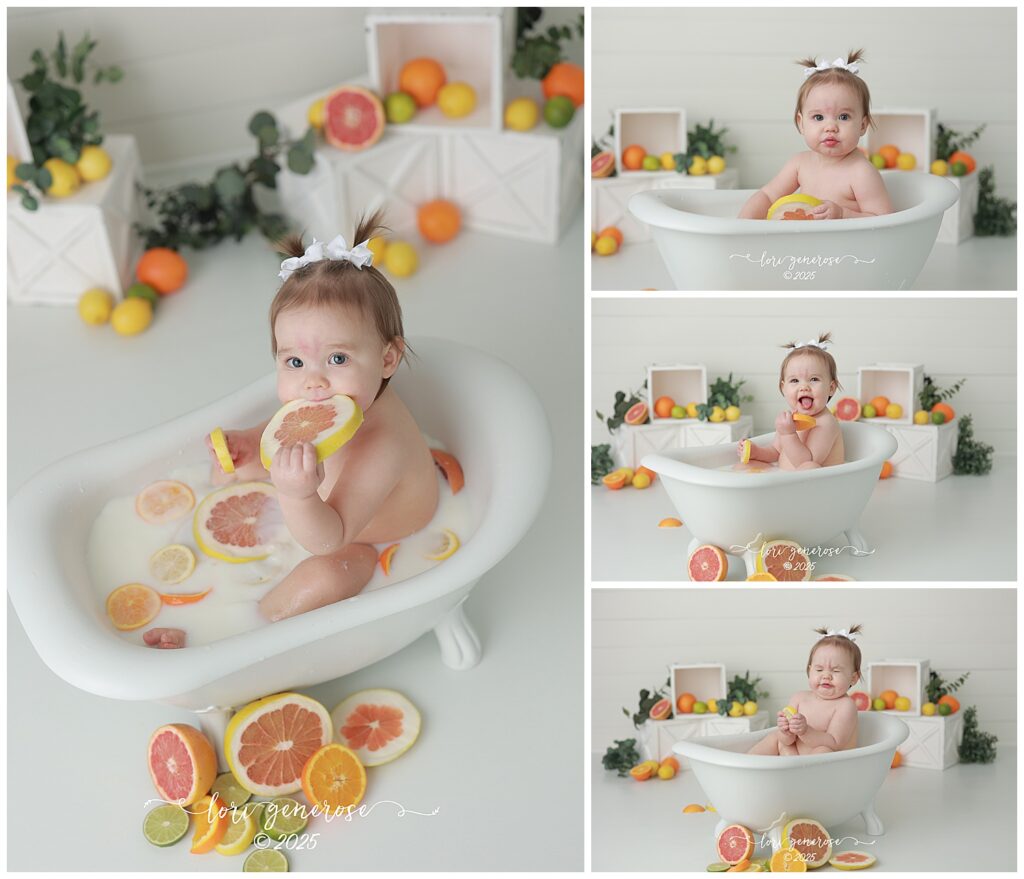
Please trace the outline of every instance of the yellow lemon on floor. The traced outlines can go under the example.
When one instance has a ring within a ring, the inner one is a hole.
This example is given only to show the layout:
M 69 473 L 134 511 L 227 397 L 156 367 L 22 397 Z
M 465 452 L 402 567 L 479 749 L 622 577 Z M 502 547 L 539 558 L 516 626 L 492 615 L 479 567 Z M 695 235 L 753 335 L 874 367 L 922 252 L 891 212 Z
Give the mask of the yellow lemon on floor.
M 715 175 L 719 174 L 726 169 L 726 160 L 721 156 L 715 155 L 710 158 L 707 163 L 707 169 L 710 174 Z
M 437 95 L 437 104 L 442 113 L 451 118 L 460 118 L 468 115 L 474 110 L 477 100 L 476 92 L 471 86 L 463 82 L 451 82 L 442 86 Z
M 673 154 L 670 152 L 663 152 L 660 157 L 660 163 L 663 170 L 675 170 L 675 160 Z
M 404 241 L 393 241 L 387 246 L 384 256 L 384 265 L 387 271 L 397 277 L 409 277 L 418 269 L 418 255 L 412 244 Z
M 84 146 L 80 154 L 80 158 L 74 166 L 83 182 L 93 182 L 101 180 L 109 174 L 112 166 L 112 161 L 110 156 L 102 147 L 94 145 Z
M 714 406 L 708 420 L 713 423 L 719 423 L 725 421 L 726 417 L 725 412 L 720 406 Z
M 603 256 L 616 254 L 618 247 L 618 241 L 612 236 L 599 236 L 594 245 L 594 249 L 598 254 Z
M 917 425 L 927 425 L 930 421 L 930 417 L 928 412 L 924 410 L 918 410 L 914 415 L 913 422 Z
M 898 169 L 903 170 L 913 170 L 916 165 L 916 158 L 913 154 L 907 153 L 900 153 L 897 158 L 896 164 Z
M 746 716 L 751 716 L 757 713 L 758 706 L 756 702 L 751 700 L 746 702 L 743 706 L 743 711 Z
M 537 104 L 529 98 L 519 98 L 512 101 L 507 105 L 504 118 L 506 127 L 516 131 L 527 131 L 531 129 L 537 124 L 539 117 L 539 110 Z
M 372 265 L 378 267 L 382 265 L 387 247 L 387 240 L 383 237 L 379 236 L 370 239 L 366 245 L 373 255 L 373 260 Z
M 307 121 L 316 130 L 322 130 L 325 119 L 325 108 L 326 98 L 321 98 L 310 105 L 307 112 Z
M 15 170 L 20 161 L 16 157 L 8 154 L 7 159 L 7 187 L 8 191 L 15 185 L 23 182 L 16 175 Z
M 687 417 L 691 418 L 695 418 L 698 416 L 697 405 L 699 405 L 695 402 L 690 402 L 685 406 Z
M 821 201 L 815 197 L 802 193 L 794 193 L 777 199 L 770 207 L 765 218 L 770 220 L 778 209 L 790 204 L 797 203 L 814 207 L 820 205 Z
M 68 196 L 76 192 L 80 185 L 80 179 L 75 167 L 59 158 L 49 158 L 44 163 L 44 167 L 50 172 L 52 179 L 51 185 L 47 191 L 48 195 L 59 198 Z
M 739 419 L 741 415 L 741 411 L 739 407 L 732 405 L 725 409 L 725 416 L 726 420 L 731 422 Z
M 933 716 L 937 713 L 937 708 L 935 704 L 930 702 L 928 702 L 922 705 L 922 714 L 926 716 Z
M 943 160 L 939 159 L 932 162 L 930 169 L 931 173 L 940 176 L 947 176 L 949 169 L 948 163 Z
M 114 307 L 114 296 L 109 292 L 100 288 L 92 288 L 81 295 L 78 304 L 78 314 L 84 322 L 91 325 L 103 325 L 109 320 Z
M 639 489 L 645 489 L 649 487 L 651 483 L 650 477 L 645 473 L 640 472 L 633 477 L 632 484 L 633 487 Z
M 130 297 L 119 303 L 113 310 L 110 317 L 111 325 L 118 334 L 128 336 L 137 334 L 145 330 L 152 323 L 153 312 L 152 304 L 146 299 L 139 297 Z

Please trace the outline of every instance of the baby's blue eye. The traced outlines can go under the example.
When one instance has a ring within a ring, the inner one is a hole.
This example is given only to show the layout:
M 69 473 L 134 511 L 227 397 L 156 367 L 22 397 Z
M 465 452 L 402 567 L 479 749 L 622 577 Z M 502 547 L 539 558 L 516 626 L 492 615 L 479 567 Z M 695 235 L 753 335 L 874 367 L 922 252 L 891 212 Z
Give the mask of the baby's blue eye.
M 349 359 L 347 355 L 340 353 L 335 353 L 330 356 L 329 361 L 332 365 L 344 365 Z
M 840 115 L 840 119 L 846 121 L 850 119 L 850 115 L 845 113 Z
M 816 121 L 822 121 L 824 117 L 820 114 L 815 114 L 812 118 Z
M 303 364 L 300 358 L 296 357 L 291 357 L 286 360 L 286 365 L 295 368 L 301 368 Z

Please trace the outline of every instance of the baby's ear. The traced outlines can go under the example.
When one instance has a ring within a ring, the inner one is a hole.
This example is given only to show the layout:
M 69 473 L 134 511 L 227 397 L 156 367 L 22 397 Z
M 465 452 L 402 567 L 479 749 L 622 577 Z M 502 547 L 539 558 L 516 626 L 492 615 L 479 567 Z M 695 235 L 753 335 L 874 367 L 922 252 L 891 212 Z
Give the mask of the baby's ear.
M 390 378 L 395 372 L 400 364 L 404 354 L 405 344 L 403 339 L 397 337 L 386 344 L 383 353 L 383 378 Z

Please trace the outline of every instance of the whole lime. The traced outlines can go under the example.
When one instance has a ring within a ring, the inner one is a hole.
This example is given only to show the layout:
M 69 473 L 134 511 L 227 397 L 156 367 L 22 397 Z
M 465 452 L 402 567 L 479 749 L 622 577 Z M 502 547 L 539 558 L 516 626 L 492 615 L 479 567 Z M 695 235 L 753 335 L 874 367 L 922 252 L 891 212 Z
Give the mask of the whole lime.
M 952 710 L 950 705 L 946 703 L 940 703 L 937 707 L 938 714 L 942 716 L 947 716 L 951 714 Z
M 963 176 L 967 174 L 968 170 L 967 165 L 961 161 L 956 161 L 950 166 L 950 170 L 953 176 Z
M 651 155 L 644 156 L 642 163 L 642 169 L 648 171 L 657 171 L 661 169 L 661 163 L 658 157 Z
M 684 407 L 679 405 L 672 406 L 671 413 L 670 413 L 672 418 L 681 419 L 685 417 L 686 411 Z
M 941 411 L 935 411 L 931 413 L 931 419 L 933 424 L 938 425 L 945 423 L 946 419 L 945 413 Z
M 129 287 L 125 292 L 125 298 L 134 297 L 142 298 L 147 300 L 155 307 L 159 299 L 159 295 L 153 287 L 147 284 L 140 282 L 136 282 Z
M 708 707 L 706 703 L 698 701 L 694 703 L 693 708 L 693 714 L 703 714 L 708 712 Z
M 400 124 L 408 122 L 414 116 L 417 109 L 415 99 L 406 92 L 396 92 L 387 96 L 384 103 L 387 122 L 395 124 Z
M 575 112 L 575 107 L 571 99 L 563 95 L 556 95 L 547 101 L 544 108 L 544 119 L 552 128 L 563 128 L 571 122 Z
M 879 697 L 879 698 L 874 699 L 872 706 L 874 710 L 878 711 L 885 710 L 886 706 L 885 700 Z
M 865 404 L 862 411 L 862 416 L 866 418 L 871 418 L 876 417 L 877 413 L 875 407 L 870 404 Z
M 879 170 L 886 168 L 886 163 L 884 157 L 879 154 L 873 154 L 870 158 L 871 163 Z

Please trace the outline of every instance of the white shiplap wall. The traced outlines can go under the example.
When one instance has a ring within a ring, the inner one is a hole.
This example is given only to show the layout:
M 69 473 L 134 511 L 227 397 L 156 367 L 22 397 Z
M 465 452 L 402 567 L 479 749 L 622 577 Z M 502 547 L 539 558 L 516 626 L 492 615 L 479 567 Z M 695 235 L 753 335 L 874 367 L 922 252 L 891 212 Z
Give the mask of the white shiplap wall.
M 854 589 L 789 590 L 653 589 L 594 589 L 592 593 L 592 750 L 602 753 L 614 740 L 636 736 L 633 724 L 620 709 L 636 710 L 639 689 L 660 687 L 666 680 L 669 663 L 724 662 L 728 679 L 751 670 L 751 678 L 759 677 L 771 697 L 760 704 L 775 714 L 793 692 L 806 687 L 806 661 L 818 626 L 846 627 L 859 623 L 865 630 L 858 642 L 864 662 L 891 659 L 929 659 L 932 668 L 950 681 L 969 670 L 971 675 L 956 695 L 964 708 L 976 704 L 980 728 L 1000 737 L 999 747 L 1016 746 L 1017 701 L 1016 589 L 898 589 L 858 587 Z
M 609 414 L 616 390 L 636 390 L 645 378 L 648 363 L 704 363 L 710 385 L 718 375 L 746 379 L 742 391 L 754 394 L 754 402 L 742 407 L 754 417 L 755 432 L 770 431 L 783 404 L 778 389 L 779 367 L 786 352 L 778 346 L 791 341 L 804 341 L 830 330 L 835 344 L 830 352 L 835 357 L 844 393 L 857 396 L 857 368 L 881 362 L 918 363 L 943 388 L 966 376 L 968 381 L 950 403 L 958 414 L 973 414 L 976 438 L 993 445 L 997 453 L 1016 454 L 1017 390 L 1016 300 L 1003 298 L 886 299 L 739 299 L 721 298 L 595 299 L 592 304 L 592 409 Z M 594 417 L 593 443 L 607 442 L 607 427 Z
M 867 51 L 861 69 L 876 109 L 933 108 L 945 126 L 966 133 L 986 122 L 988 127 L 970 151 L 981 165 L 994 164 L 998 194 L 1016 199 L 1017 177 L 1016 8 L 897 8 L 889 6 L 846 8 L 731 8 L 705 4 L 680 8 L 596 8 L 592 14 L 593 130 L 596 136 L 608 130 L 614 108 L 684 107 L 689 124 L 711 120 L 729 129 L 728 141 L 739 149 L 729 160 L 740 170 L 740 188 L 755 188 L 772 178 L 790 155 L 806 148 L 792 121 L 802 70 L 792 62 L 807 55 L 832 59 L 860 47 Z
M 257 110 L 274 108 L 365 74 L 368 69 L 364 20 L 368 12 L 388 12 L 386 7 L 316 8 L 171 8 L 23 8 L 7 9 L 8 76 L 13 82 L 31 70 L 30 55 L 36 47 L 51 52 L 62 29 L 70 46 L 87 32 L 100 43 L 91 56 L 98 66 L 118 64 L 126 74 L 119 84 L 82 85 L 86 103 L 100 111 L 104 132 L 135 135 L 144 165 L 151 168 L 193 163 L 202 158 L 252 155 L 254 142 L 246 123 Z M 548 8 L 541 25 L 572 23 L 581 8 Z M 576 37 L 569 46 L 571 60 L 582 61 L 582 40 Z M 430 9 L 402 10 L 429 14 Z

